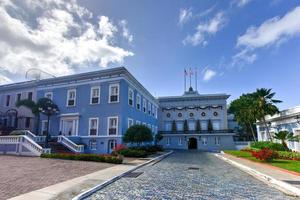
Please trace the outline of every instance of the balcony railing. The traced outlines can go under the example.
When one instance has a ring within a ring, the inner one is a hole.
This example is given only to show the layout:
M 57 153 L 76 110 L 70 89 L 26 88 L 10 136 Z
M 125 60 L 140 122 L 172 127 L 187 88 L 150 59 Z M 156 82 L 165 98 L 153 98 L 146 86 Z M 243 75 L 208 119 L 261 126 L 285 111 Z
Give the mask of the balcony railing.
M 235 133 L 234 130 L 228 129 L 224 130 L 214 130 L 210 131 L 206 130 L 196 131 L 195 130 L 189 131 L 159 131 L 160 134 L 215 134 L 230 133 L 230 134 Z

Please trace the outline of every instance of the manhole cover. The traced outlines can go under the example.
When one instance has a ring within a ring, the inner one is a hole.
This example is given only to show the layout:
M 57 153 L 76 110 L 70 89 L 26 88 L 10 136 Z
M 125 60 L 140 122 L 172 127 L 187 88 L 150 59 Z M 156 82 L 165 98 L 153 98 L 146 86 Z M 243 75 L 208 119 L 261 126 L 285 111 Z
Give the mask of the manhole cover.
M 142 172 L 131 172 L 129 173 L 125 175 L 124 174 L 124 178 L 136 178 L 142 174 L 144 173 Z
M 199 170 L 199 168 L 195 167 L 189 167 L 188 170 Z

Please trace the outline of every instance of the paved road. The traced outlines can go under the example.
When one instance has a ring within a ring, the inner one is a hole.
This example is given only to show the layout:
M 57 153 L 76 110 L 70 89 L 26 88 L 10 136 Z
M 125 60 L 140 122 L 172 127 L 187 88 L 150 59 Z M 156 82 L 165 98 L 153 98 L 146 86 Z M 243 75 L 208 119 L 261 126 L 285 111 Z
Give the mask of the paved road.
M 160 162 L 152 166 L 146 166 L 136 171 L 145 172 L 137 178 L 123 178 L 95 193 L 86 200 L 111 199 L 124 199 L 128 200 L 145 199 L 200 199 L 217 199 L 228 200 L 234 199 L 238 200 L 245 199 L 257 199 L 261 200 L 265 199 L 282 200 L 297 199 L 288 196 L 275 189 L 268 186 L 245 173 L 217 158 L 212 154 L 208 153 L 185 151 L 178 151 Z M 188 170 L 189 166 L 199 168 L 199 170 Z

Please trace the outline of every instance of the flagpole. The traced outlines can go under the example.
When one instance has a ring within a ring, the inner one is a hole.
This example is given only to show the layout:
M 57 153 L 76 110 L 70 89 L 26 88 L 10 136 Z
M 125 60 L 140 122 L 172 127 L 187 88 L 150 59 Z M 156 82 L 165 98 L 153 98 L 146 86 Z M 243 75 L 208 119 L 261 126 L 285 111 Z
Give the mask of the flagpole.
M 190 67 L 190 74 L 189 72 L 190 78 L 190 89 L 191 87 L 191 74 L 192 72 Z
M 184 92 L 186 92 L 186 69 L 184 69 Z

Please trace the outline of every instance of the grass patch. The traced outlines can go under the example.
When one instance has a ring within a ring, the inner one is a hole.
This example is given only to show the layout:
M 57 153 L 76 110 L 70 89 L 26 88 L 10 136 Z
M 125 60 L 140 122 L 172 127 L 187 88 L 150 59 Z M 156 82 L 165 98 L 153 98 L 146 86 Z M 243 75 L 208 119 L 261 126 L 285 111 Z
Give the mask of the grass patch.
M 225 153 L 238 157 L 244 158 L 252 161 L 269 164 L 273 166 L 275 166 L 284 169 L 300 173 L 300 161 L 292 160 L 275 159 L 270 162 L 264 162 L 253 157 L 250 152 L 234 150 L 227 150 L 229 151 L 224 151 Z

